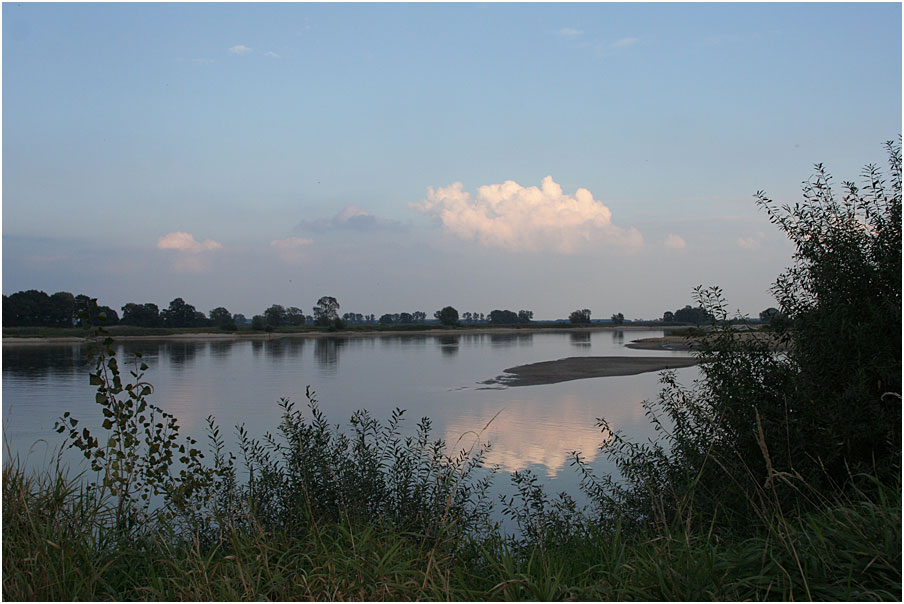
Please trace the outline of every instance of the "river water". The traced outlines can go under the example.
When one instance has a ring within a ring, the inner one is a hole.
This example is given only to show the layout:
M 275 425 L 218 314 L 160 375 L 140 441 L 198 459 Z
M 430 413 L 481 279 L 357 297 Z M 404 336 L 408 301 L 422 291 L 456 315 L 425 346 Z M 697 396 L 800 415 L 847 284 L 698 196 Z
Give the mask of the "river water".
M 623 345 L 633 339 L 662 336 L 661 330 L 560 331 L 562 332 L 434 335 L 399 335 L 323 338 L 275 338 L 270 341 L 127 341 L 114 345 L 123 370 L 138 351 L 149 366 L 145 378 L 155 386 L 151 401 L 177 417 L 184 432 L 205 443 L 205 417 L 213 415 L 231 443 L 234 425 L 243 424 L 253 437 L 276 429 L 280 413 L 277 401 L 284 396 L 304 406 L 307 386 L 316 391 L 319 405 L 331 423 L 344 425 L 356 409 L 365 409 L 378 419 L 387 420 L 395 407 L 406 409 L 404 432 L 414 434 L 416 422 L 425 415 L 433 420 L 434 437 L 443 437 L 454 450 L 471 447 L 477 432 L 491 447 L 487 460 L 505 472 L 530 469 L 555 490 L 577 491 L 578 475 L 569 465 L 571 450 L 581 451 L 599 473 L 612 471 L 597 450 L 603 438 L 595 420 L 604 416 L 616 429 L 641 440 L 652 434 L 641 401 L 655 398 L 660 389 L 658 373 L 578 380 L 548 385 L 509 387 L 482 384 L 512 366 L 575 356 L 680 356 L 688 353 L 629 349 Z M 100 409 L 94 402 L 95 387 L 89 385 L 84 344 L 56 345 L 4 345 L 2 358 L 3 458 L 16 454 L 30 466 L 45 464 L 62 441 L 53 430 L 55 420 L 66 411 L 90 424 L 100 425 Z M 687 383 L 697 375 L 698 368 L 679 369 L 680 381 Z

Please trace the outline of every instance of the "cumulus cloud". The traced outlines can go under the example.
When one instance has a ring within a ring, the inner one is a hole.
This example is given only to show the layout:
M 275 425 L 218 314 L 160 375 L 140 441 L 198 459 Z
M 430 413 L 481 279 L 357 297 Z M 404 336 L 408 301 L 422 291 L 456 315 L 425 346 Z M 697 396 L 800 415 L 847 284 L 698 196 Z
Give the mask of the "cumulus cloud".
M 222 248 L 221 244 L 212 240 L 206 240 L 202 243 L 195 240 L 191 234 L 184 232 L 174 232 L 163 236 L 157 241 L 157 248 L 163 250 L 176 250 L 184 252 L 198 253 Z
M 298 263 L 304 261 L 307 257 L 306 249 L 314 243 L 311 239 L 295 237 L 284 239 L 274 240 L 269 243 L 272 248 L 276 249 L 281 259 L 288 263 Z
M 765 236 L 763 233 L 757 233 L 756 235 L 744 238 L 738 238 L 737 241 L 738 246 L 744 249 L 751 250 L 758 250 L 761 246 L 761 242 Z
M 560 36 L 567 38 L 575 38 L 580 36 L 584 33 L 583 30 L 578 29 L 570 27 L 564 27 L 555 32 Z
M 296 229 L 320 232 L 324 232 L 332 230 L 353 230 L 362 232 L 386 230 L 401 230 L 402 226 L 398 222 L 381 218 L 372 214 L 366 210 L 353 204 L 349 204 L 334 216 L 328 219 L 305 220 L 298 224 Z
M 212 240 L 206 240 L 199 243 L 191 234 L 183 232 L 173 232 L 158 238 L 157 248 L 161 250 L 171 250 L 176 252 L 172 258 L 172 268 L 178 272 L 193 273 L 203 272 L 208 267 L 204 253 L 223 248 L 221 244 Z
M 275 58 L 279 58 L 279 55 L 276 53 L 272 51 L 268 51 L 264 53 L 264 56 L 272 57 Z
M 573 253 L 589 244 L 602 242 L 631 247 L 642 245 L 642 235 L 635 228 L 623 229 L 612 224 L 611 211 L 585 188 L 580 188 L 572 195 L 565 194 L 551 176 L 546 176 L 539 187 L 525 187 L 513 181 L 478 187 L 476 197 L 464 191 L 461 182 L 437 189 L 429 188 L 427 198 L 422 204 L 412 204 L 418 209 L 437 218 L 447 231 L 463 239 L 477 241 L 485 246 L 502 248 L 512 251 L 533 251 L 550 250 L 565 254 Z
M 673 234 L 669 234 L 665 239 L 664 244 L 667 247 L 675 249 L 683 249 L 687 246 L 685 240 L 681 237 L 677 235 Z
M 251 53 L 253 49 L 244 45 L 240 44 L 229 48 L 230 53 L 242 55 L 246 54 Z

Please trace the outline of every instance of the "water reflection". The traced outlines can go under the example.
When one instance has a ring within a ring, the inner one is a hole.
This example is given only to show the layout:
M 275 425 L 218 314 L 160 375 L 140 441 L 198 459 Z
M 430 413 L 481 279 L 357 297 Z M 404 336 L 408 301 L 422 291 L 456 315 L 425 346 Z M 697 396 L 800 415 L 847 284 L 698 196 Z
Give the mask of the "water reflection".
M 293 359 L 301 356 L 307 340 L 303 338 L 281 338 L 273 340 L 267 341 L 264 347 L 266 358 L 274 360 L 288 358 Z
M 204 351 L 207 346 L 207 342 L 200 342 L 184 341 L 182 342 L 168 342 L 164 344 L 164 350 L 169 359 L 171 366 L 181 370 L 194 361 L 197 354 Z
M 331 376 L 336 375 L 338 368 L 340 352 L 347 342 L 346 338 L 336 338 L 330 337 L 317 339 L 315 341 L 314 353 L 318 363 L 318 367 L 322 374 Z
M 210 345 L 210 351 L 211 357 L 220 360 L 225 360 L 230 354 L 234 344 L 234 341 L 230 340 L 222 340 L 220 341 L 213 341 Z
M 5 346 L 3 350 L 2 361 L 3 373 L 25 378 L 43 378 L 58 375 L 67 375 L 83 370 L 87 363 L 87 356 L 85 347 L 79 344 L 58 346 L 33 346 L 29 345 Z
M 639 401 L 654 398 L 661 387 L 656 374 L 574 381 L 553 385 L 478 391 L 472 385 L 515 365 L 590 353 L 589 342 L 597 355 L 651 354 L 625 349 L 621 343 L 630 339 L 662 335 L 662 330 L 605 332 L 495 333 L 455 333 L 361 337 L 356 336 L 309 338 L 278 337 L 231 341 L 192 342 L 167 340 L 126 341 L 115 345 L 124 373 L 138 351 L 151 367 L 145 378 L 155 385 L 153 402 L 174 413 L 195 438 L 204 438 L 204 417 L 215 414 L 224 430 L 243 422 L 254 436 L 270 430 L 280 421 L 276 401 L 283 396 L 302 403 L 307 384 L 322 394 L 322 406 L 331 422 L 344 422 L 356 409 L 367 408 L 375 417 L 387 418 L 395 407 L 408 408 L 411 418 L 432 417 L 439 438 L 444 436 L 452 449 L 466 431 L 480 431 L 499 409 L 505 409 L 481 437 L 493 443 L 489 460 L 507 470 L 533 468 L 541 475 L 570 476 L 568 452 L 579 449 L 596 464 L 609 463 L 596 452 L 603 436 L 596 427 L 596 417 L 606 417 L 617 428 L 647 439 L 650 429 Z M 87 376 L 85 344 L 3 346 L 3 431 L 13 451 L 25 451 L 39 439 L 58 442 L 52 426 L 62 411 L 69 410 L 87 424 L 102 421 Z M 690 377 L 695 369 L 679 370 Z M 471 445 L 462 438 L 459 447 Z
M 570 332 L 569 337 L 570 343 L 574 346 L 583 347 L 587 347 L 591 346 L 591 332 L 585 331 L 580 332 Z
M 427 347 L 427 336 L 414 334 L 402 334 L 400 335 L 393 335 L 381 336 L 379 339 L 381 346 L 392 349 L 407 348 L 411 348 L 422 349 Z
M 441 351 L 444 356 L 455 356 L 459 350 L 459 336 L 451 335 L 445 335 L 436 337 Z
M 508 334 L 490 334 L 489 336 L 491 345 L 495 348 L 506 348 L 518 346 L 528 346 L 532 344 L 533 340 L 533 333 L 510 333 Z
M 531 387 L 517 399 L 498 406 L 487 405 L 464 412 L 460 410 L 446 421 L 445 439 L 451 444 L 461 441 L 457 448 L 472 446 L 478 431 L 487 426 L 480 434 L 480 444 L 491 444 L 486 459 L 488 464 L 496 464 L 505 472 L 535 469 L 550 478 L 567 473 L 573 451 L 580 452 L 587 462 L 599 461 L 599 448 L 609 436 L 598 427 L 598 418 L 603 417 L 616 429 L 630 438 L 648 434 L 649 422 L 645 415 L 642 401 L 658 390 L 658 375 L 653 373 L 636 376 L 605 378 L 570 384 L 571 391 L 562 391 L 554 387 Z

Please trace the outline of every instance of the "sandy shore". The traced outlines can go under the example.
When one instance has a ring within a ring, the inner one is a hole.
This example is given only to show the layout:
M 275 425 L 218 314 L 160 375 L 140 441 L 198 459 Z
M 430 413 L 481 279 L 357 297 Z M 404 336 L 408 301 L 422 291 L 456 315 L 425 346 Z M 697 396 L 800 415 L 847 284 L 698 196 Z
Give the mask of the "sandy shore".
M 550 384 L 566 381 L 598 377 L 635 375 L 642 373 L 693 366 L 698 363 L 697 358 L 687 357 L 594 357 L 573 357 L 550 361 L 539 362 L 510 368 L 505 370 L 506 375 L 485 382 L 489 384 L 497 383 L 512 386 L 524 386 Z
M 690 351 L 699 350 L 703 337 L 670 336 L 640 339 L 629 342 L 625 346 L 632 349 L 653 350 Z M 765 342 L 775 351 L 785 351 L 788 347 L 783 344 L 771 333 L 753 332 L 739 332 L 732 335 L 738 341 L 750 341 L 754 340 Z
M 698 349 L 699 344 L 698 340 L 683 336 L 662 336 L 664 337 L 646 338 L 637 339 L 624 345 L 628 348 L 647 350 L 681 350 L 685 351 Z

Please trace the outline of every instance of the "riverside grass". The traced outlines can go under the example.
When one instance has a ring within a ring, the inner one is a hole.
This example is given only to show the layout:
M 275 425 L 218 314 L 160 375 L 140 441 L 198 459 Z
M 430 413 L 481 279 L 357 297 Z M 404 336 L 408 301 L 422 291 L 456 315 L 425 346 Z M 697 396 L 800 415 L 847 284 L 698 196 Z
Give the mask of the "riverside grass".
M 320 522 L 315 518 L 304 518 L 304 529 L 290 534 L 266 531 L 253 522 L 227 528 L 218 542 L 205 544 L 190 532 L 178 532 L 164 525 L 128 542 L 111 541 L 103 531 L 110 521 L 111 501 L 85 490 L 81 477 L 67 480 L 62 472 L 27 473 L 15 461 L 3 470 L 3 597 L 7 600 L 507 600 L 901 600 L 901 509 L 900 484 L 840 499 L 824 509 L 792 518 L 776 517 L 750 537 L 720 536 L 714 532 L 684 530 L 679 524 L 641 532 L 588 530 L 566 539 L 515 541 L 494 532 L 480 537 L 455 535 L 433 541 L 374 522 Z

